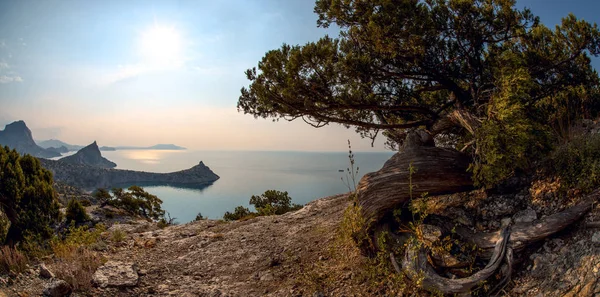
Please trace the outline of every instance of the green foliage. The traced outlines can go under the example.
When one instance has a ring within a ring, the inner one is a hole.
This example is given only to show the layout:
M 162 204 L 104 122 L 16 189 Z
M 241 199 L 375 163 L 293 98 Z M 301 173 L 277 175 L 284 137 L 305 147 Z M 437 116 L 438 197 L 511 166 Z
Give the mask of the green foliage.
M 550 151 L 552 137 L 544 125 L 527 115 L 528 111 L 526 106 L 530 100 L 531 79 L 528 73 L 523 68 L 502 76 L 502 81 L 497 82 L 500 88 L 493 102 L 488 105 L 488 118 L 476 132 L 476 140 L 477 146 L 480 151 L 472 168 L 475 184 L 490 187 L 511 176 L 518 170 L 532 168 L 534 163 L 538 161 Z
M 0 146 L 0 203 L 2 211 L 11 223 L 5 239 L 10 243 L 20 242 L 28 233 L 31 238 L 36 238 L 41 243 L 52 235 L 52 226 L 60 220 L 59 206 L 56 194 L 52 186 L 53 182 L 51 172 L 41 167 L 39 160 L 29 155 L 21 156 L 14 150 Z
M 289 196 L 287 191 L 282 192 L 275 190 L 266 190 L 263 194 L 259 196 L 253 195 L 250 200 L 249 203 L 255 207 L 257 211 L 259 216 L 275 215 L 279 215 L 287 212 L 297 210 L 303 207 L 297 204 L 292 204 Z
M 66 223 L 70 225 L 72 221 L 76 224 L 80 224 L 90 220 L 90 218 L 85 209 L 82 205 L 77 199 L 73 198 L 69 201 L 69 202 L 66 209 Z
M 127 191 L 120 188 L 112 188 L 112 195 L 103 189 L 98 189 L 94 194 L 95 198 L 99 200 L 102 205 L 110 205 L 124 210 L 133 215 L 137 215 L 151 220 L 158 221 L 164 217 L 165 212 L 161 207 L 162 201 L 158 197 L 147 192 L 142 188 L 138 186 L 130 186 Z
M 584 192 L 588 192 L 597 188 L 600 184 L 600 134 L 594 134 L 589 136 L 583 136 L 561 146 L 553 153 L 547 164 L 550 170 L 550 173 L 560 177 L 561 186 L 564 190 L 576 188 Z
M 424 128 L 436 135 L 449 135 L 458 143 L 470 144 L 468 152 L 474 155 L 473 175 L 478 184 L 490 186 L 520 170 L 525 170 L 550 151 L 549 144 L 568 136 L 568 126 L 580 119 L 596 117 L 600 109 L 599 77 L 591 65 L 590 56 L 600 55 L 600 30 L 594 25 L 568 14 L 554 29 L 547 28 L 527 9 L 518 9 L 514 0 L 446 0 L 400 1 L 367 0 L 361 1 L 317 0 L 315 6 L 319 26 L 337 25 L 341 30 L 337 39 L 326 36 L 315 42 L 294 46 L 284 44 L 281 48 L 268 51 L 256 67 L 246 71 L 250 86 L 242 88 L 237 110 L 259 117 L 290 120 L 300 118 L 318 128 L 334 122 L 354 128 L 361 136 L 375 138 L 380 132 L 392 142 L 403 142 L 405 128 Z
M 236 207 L 233 213 L 227 211 L 222 218 L 226 221 L 230 221 L 248 219 L 258 216 L 278 215 L 297 210 L 302 208 L 302 205 L 292 204 L 287 191 L 283 192 L 275 190 L 268 190 L 259 196 L 253 195 L 250 199 L 249 204 L 254 206 L 257 212 L 251 212 L 248 208 L 241 206 Z
M 224 215 L 223 216 L 223 220 L 228 221 L 232 221 L 239 220 L 245 218 L 252 217 L 256 215 L 255 213 L 250 212 L 248 208 L 241 206 L 237 206 L 234 211 L 233 213 L 226 211 Z

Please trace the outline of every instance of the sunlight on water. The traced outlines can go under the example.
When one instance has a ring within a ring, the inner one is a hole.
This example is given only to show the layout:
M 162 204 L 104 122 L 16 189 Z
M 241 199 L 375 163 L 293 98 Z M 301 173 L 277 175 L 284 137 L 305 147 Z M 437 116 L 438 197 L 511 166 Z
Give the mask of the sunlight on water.
M 304 204 L 319 198 L 340 193 L 348 192 L 348 187 L 340 180 L 348 166 L 348 154 L 344 152 L 256 152 L 234 151 L 223 152 L 217 151 L 184 151 L 123 150 L 102 152 L 103 156 L 118 164 L 117 168 L 156 172 L 169 172 L 187 169 L 202 161 L 221 178 L 213 184 L 201 189 L 180 188 L 169 186 L 144 186 L 147 191 L 163 199 L 163 207 L 180 222 L 184 223 L 193 220 L 199 212 L 213 219 L 221 218 L 225 211 L 231 211 L 238 205 L 249 207 L 248 202 L 251 195 L 258 195 L 269 189 L 288 191 L 294 203 Z M 393 152 L 373 153 L 363 153 L 359 152 L 355 154 L 356 165 L 360 167 L 358 180 L 364 174 L 380 169 L 386 160 L 392 156 Z

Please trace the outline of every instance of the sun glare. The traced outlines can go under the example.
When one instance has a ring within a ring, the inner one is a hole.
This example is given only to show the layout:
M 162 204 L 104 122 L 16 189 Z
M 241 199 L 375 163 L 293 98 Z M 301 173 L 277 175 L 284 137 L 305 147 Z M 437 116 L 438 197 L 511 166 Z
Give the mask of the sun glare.
M 140 47 L 140 51 L 143 57 L 153 62 L 169 62 L 180 58 L 181 52 L 181 38 L 179 32 L 173 27 L 156 25 L 143 33 L 141 37 Z

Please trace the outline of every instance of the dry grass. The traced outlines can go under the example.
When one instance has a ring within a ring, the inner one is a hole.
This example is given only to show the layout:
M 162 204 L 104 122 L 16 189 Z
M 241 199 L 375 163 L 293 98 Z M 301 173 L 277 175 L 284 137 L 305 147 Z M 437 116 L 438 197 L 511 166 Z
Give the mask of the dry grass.
M 123 231 L 119 229 L 115 229 L 111 234 L 110 240 L 115 243 L 120 243 L 124 241 L 126 237 L 126 233 Z
M 26 255 L 21 252 L 15 248 L 12 248 L 6 245 L 0 248 L 0 270 L 4 273 L 14 272 L 15 273 L 20 273 L 24 271 L 27 267 L 29 261 Z
M 54 254 L 54 261 L 48 265 L 56 274 L 57 277 L 66 281 L 73 286 L 74 290 L 79 291 L 85 291 L 92 288 L 92 278 L 93 274 L 106 260 L 97 252 L 92 250 L 92 246 L 97 245 L 101 240 L 101 234 L 106 230 L 102 226 L 92 230 L 87 230 L 84 228 L 71 228 L 67 237 L 63 240 L 55 240 L 51 242 L 51 247 Z

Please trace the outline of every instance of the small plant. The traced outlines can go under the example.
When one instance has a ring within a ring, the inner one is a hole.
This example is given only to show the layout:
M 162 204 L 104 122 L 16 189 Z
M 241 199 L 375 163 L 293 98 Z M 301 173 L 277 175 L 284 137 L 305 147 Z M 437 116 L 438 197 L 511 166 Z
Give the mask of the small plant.
M 9 272 L 18 273 L 24 272 L 27 267 L 28 259 L 26 255 L 15 248 L 5 245 L 0 248 L 0 271 L 4 274 L 8 274 Z
M 92 288 L 91 282 L 93 274 L 105 261 L 103 257 L 92 249 L 102 241 L 102 233 L 106 231 L 105 225 L 99 224 L 93 229 L 89 229 L 85 226 L 76 227 L 72 224 L 66 237 L 63 240 L 56 237 L 49 243 L 54 254 L 54 260 L 50 265 L 53 271 L 55 271 L 57 277 L 66 281 L 73 287 L 75 291 L 86 291 Z
M 71 224 L 72 221 L 76 224 L 80 224 L 90 220 L 90 218 L 87 213 L 85 209 L 82 205 L 77 199 L 73 198 L 69 201 L 69 202 L 67 206 L 66 213 L 66 220 L 67 224 Z
M 123 230 L 117 229 L 111 233 L 111 241 L 115 243 L 120 243 L 124 241 L 126 237 L 126 233 Z
M 355 193 L 357 190 L 357 181 L 356 181 L 359 173 L 359 169 L 358 165 L 355 169 L 355 162 L 354 155 L 351 148 L 351 143 L 349 139 L 348 141 L 348 148 L 349 167 L 347 167 L 345 176 L 341 177 L 342 182 L 346 185 L 349 191 Z
M 562 191 L 566 193 L 569 189 L 576 189 L 585 193 L 597 188 L 600 184 L 600 134 L 595 134 L 578 137 L 559 147 L 552 154 L 547 166 L 551 174 L 559 177 L 561 185 Z
M 208 219 L 205 217 L 199 212 L 195 218 L 194 221 L 200 221 Z
M 167 227 L 168 226 L 176 225 L 180 224 L 175 220 L 178 218 L 172 218 L 170 215 L 170 213 L 166 212 L 161 219 L 157 222 L 157 226 L 162 229 Z
M 251 198 L 249 203 L 255 207 L 257 211 L 259 216 L 275 215 L 279 215 L 287 212 L 297 210 L 303 207 L 297 204 L 291 204 L 291 199 L 293 198 L 289 197 L 287 190 L 283 192 L 275 190 L 266 190 L 263 194 L 259 196 L 253 195 Z

